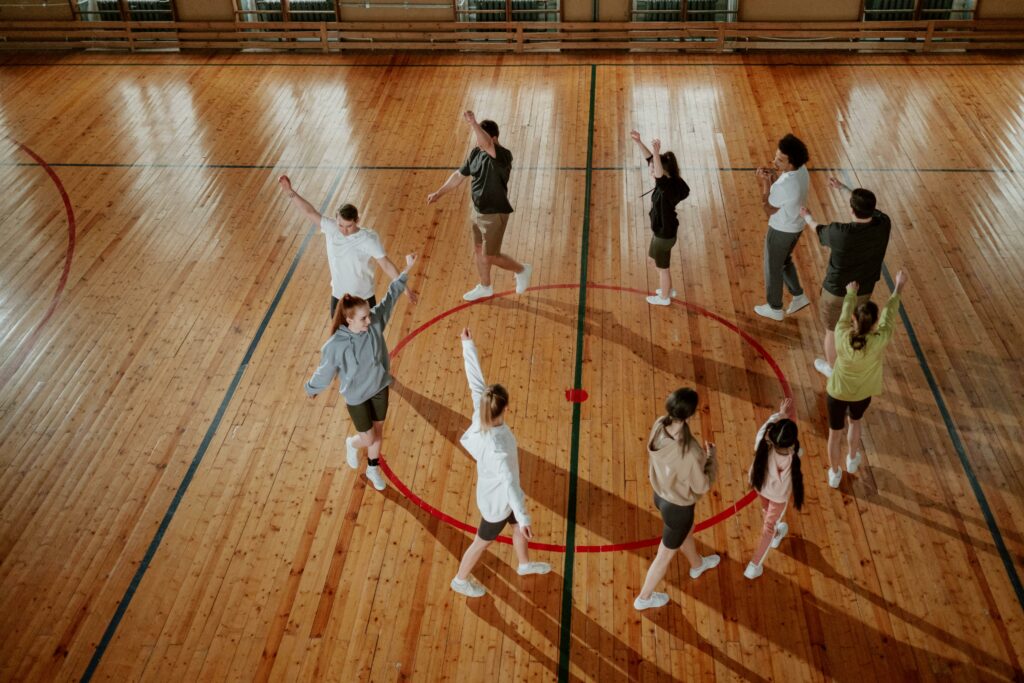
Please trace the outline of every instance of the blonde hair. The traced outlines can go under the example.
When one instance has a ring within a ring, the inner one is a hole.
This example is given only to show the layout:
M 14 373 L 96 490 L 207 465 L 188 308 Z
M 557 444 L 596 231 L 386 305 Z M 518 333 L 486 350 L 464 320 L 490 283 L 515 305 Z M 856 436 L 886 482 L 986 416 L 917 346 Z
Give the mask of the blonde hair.
M 480 419 L 481 429 L 485 431 L 496 425 L 503 414 L 509 401 L 509 395 L 507 390 L 500 384 L 492 384 L 487 387 L 481 399 L 480 412 Z

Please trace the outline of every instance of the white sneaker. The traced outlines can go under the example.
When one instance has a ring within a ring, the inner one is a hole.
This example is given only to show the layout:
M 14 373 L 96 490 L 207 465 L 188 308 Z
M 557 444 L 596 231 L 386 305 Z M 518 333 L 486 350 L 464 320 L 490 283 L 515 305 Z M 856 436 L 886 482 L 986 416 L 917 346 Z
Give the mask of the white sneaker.
M 377 491 L 382 491 L 387 487 L 382 473 L 379 466 L 368 466 L 366 470 L 366 475 Z
M 846 457 L 846 463 L 847 471 L 851 474 L 855 473 L 858 469 L 862 461 L 863 457 L 862 453 L 859 450 L 853 458 L 848 453 Z
M 833 375 L 833 368 L 824 358 L 816 358 L 814 362 L 814 369 L 827 378 L 829 378 Z
M 351 436 L 345 439 L 346 449 L 346 461 L 350 468 L 354 469 L 358 469 L 359 464 L 358 451 L 357 447 L 353 445 L 352 441 L 358 437 L 356 436 Z
M 755 305 L 754 312 L 758 315 L 778 321 L 782 321 L 784 318 L 784 312 L 780 309 L 773 309 L 769 304 Z
M 454 591 L 467 597 L 474 598 L 481 597 L 486 594 L 486 589 L 471 577 L 464 581 L 454 578 L 450 581 L 450 586 Z
M 492 296 L 493 294 L 493 287 L 477 284 L 473 289 L 463 295 L 463 299 L 467 301 L 473 301 Z
M 708 556 L 703 557 L 701 565 L 696 568 L 691 568 L 689 572 L 691 579 L 697 579 L 706 571 L 719 565 L 721 557 L 717 554 L 713 554 Z
M 637 597 L 634 601 L 634 608 L 639 611 L 645 610 L 651 608 L 657 608 L 666 605 L 669 601 L 669 597 L 666 593 L 652 592 L 651 596 L 647 600 Z
M 672 289 L 670 293 L 670 297 L 668 298 L 674 298 L 678 295 L 676 289 Z M 657 287 L 656 292 L 656 293 L 659 297 L 662 296 L 662 289 Z
M 778 548 L 788 532 L 788 524 L 779 521 L 776 525 L 774 536 L 770 544 L 772 548 Z
M 789 306 L 786 311 L 787 314 L 793 314 L 810 304 L 809 300 L 804 293 L 793 298 Z
M 521 576 L 536 574 L 546 574 L 551 571 L 551 567 L 548 563 L 538 562 L 530 562 L 525 564 L 520 564 L 517 568 L 517 573 Z
M 833 471 L 830 467 L 828 473 L 828 485 L 832 488 L 836 489 L 839 488 L 842 476 L 842 469 L 840 468 Z
M 750 561 L 744 571 L 744 576 L 748 579 L 753 580 L 761 576 L 763 572 L 763 567 Z
M 515 290 L 517 294 L 523 293 L 528 289 L 532 272 L 532 265 L 528 264 L 523 264 L 524 271 L 514 274 L 515 284 L 516 282 Z
M 659 295 L 657 296 L 650 296 L 646 297 L 646 301 L 651 305 L 664 306 L 668 306 L 671 304 L 671 300 L 668 298 Z

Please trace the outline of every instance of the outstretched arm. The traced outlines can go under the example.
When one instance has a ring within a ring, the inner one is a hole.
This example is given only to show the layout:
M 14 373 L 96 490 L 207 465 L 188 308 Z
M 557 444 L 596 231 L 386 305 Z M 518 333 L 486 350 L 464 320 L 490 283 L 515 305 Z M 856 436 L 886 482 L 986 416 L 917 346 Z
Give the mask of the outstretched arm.
M 458 169 L 451 174 L 440 188 L 434 192 L 429 194 L 427 198 L 427 203 L 430 204 L 434 203 L 443 196 L 458 187 L 464 182 L 468 175 L 463 175 Z
M 496 158 L 496 151 L 494 142 L 490 135 L 482 128 L 476 119 L 474 112 L 470 111 L 466 111 L 463 116 L 465 121 L 470 125 L 476 137 L 477 145 L 492 158 Z
M 640 134 L 637 130 L 631 130 L 630 137 L 637 145 L 642 154 L 644 159 L 646 160 L 652 157 L 652 151 L 646 147 L 642 141 Z
M 463 329 L 461 335 L 465 371 L 467 380 L 475 406 L 486 389 L 486 383 L 482 371 L 475 345 L 468 327 Z
M 852 189 L 847 186 L 834 176 L 828 176 L 828 182 L 831 188 L 840 190 L 848 200 L 852 194 Z
M 321 214 L 316 208 L 294 190 L 291 185 L 290 178 L 286 175 L 282 175 L 279 179 L 279 184 L 293 203 L 310 221 L 319 225 L 321 220 Z
M 651 159 L 655 179 L 660 178 L 665 176 L 665 172 L 662 164 L 660 151 L 661 147 L 661 143 L 660 139 L 652 139 L 652 147 L 653 153 Z
M 387 256 L 375 259 L 382 270 L 392 281 L 397 280 L 400 274 L 397 268 Z M 405 291 L 411 303 L 415 305 L 418 301 L 418 294 L 412 288 L 407 286 Z

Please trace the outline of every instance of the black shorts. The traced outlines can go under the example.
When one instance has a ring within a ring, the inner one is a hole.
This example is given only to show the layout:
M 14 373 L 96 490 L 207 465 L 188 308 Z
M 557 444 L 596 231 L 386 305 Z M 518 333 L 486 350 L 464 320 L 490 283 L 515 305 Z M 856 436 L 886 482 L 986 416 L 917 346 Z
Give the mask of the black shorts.
M 336 308 L 340 300 L 332 295 L 331 299 L 330 308 L 330 315 L 332 320 L 333 320 Z M 366 301 L 371 309 L 377 305 L 377 302 L 374 294 Z
M 845 426 L 845 419 L 848 411 L 851 420 L 860 420 L 863 416 L 871 402 L 871 397 L 858 401 L 853 402 L 836 399 L 827 394 L 827 408 L 829 423 L 829 428 L 833 430 L 842 430 Z
M 694 505 L 685 506 L 677 505 L 665 500 L 654 494 L 654 504 L 659 509 L 664 523 L 662 542 L 666 548 L 673 550 L 678 549 L 692 529 L 694 520 Z
M 666 269 L 670 268 L 671 251 L 677 240 L 676 238 L 667 239 L 656 236 L 652 236 L 649 248 L 648 256 L 654 260 L 657 268 L 662 269 Z
M 508 523 L 514 525 L 518 523 L 513 512 L 507 518 L 499 522 L 489 522 L 482 518 L 477 532 L 477 536 L 486 541 L 494 541 Z
M 387 413 L 389 388 L 385 387 L 374 396 L 360 404 L 346 406 L 357 432 L 369 432 L 373 427 L 373 422 L 383 422 Z

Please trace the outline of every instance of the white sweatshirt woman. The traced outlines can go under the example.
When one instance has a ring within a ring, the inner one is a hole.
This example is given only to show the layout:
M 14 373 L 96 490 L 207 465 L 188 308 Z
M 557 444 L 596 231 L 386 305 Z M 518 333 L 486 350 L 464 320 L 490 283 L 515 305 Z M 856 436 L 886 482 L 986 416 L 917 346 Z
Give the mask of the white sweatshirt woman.
M 474 342 L 470 340 L 462 340 L 466 376 L 471 393 L 474 409 L 471 426 L 459 439 L 462 445 L 477 462 L 477 503 L 483 519 L 489 522 L 501 522 L 508 518 L 510 513 L 514 514 L 519 525 L 530 526 L 530 518 L 525 509 L 525 495 L 520 484 L 516 440 L 511 431 L 504 423 L 487 429 L 481 429 L 481 403 L 487 387 L 480 365 Z

